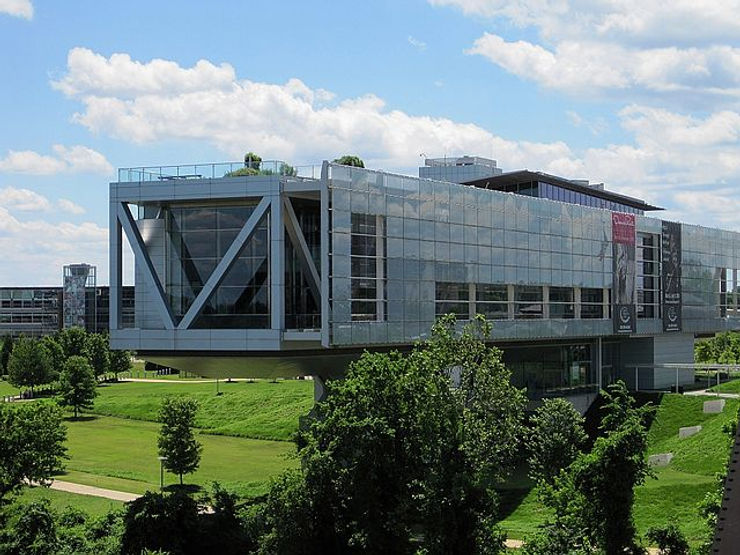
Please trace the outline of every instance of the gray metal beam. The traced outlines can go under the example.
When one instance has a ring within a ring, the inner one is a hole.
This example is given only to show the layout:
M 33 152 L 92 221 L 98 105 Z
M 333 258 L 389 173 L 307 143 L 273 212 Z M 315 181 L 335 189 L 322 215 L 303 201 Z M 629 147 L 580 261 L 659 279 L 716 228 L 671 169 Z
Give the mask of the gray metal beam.
M 330 330 L 329 326 L 330 318 L 329 287 L 329 276 L 330 272 L 329 267 L 330 263 L 329 258 L 329 235 L 330 231 L 329 210 L 330 206 L 329 175 L 329 163 L 325 160 L 322 165 L 320 188 L 320 240 L 321 258 L 320 262 L 321 270 L 321 323 L 322 347 L 329 347 L 330 343 Z
M 109 294 L 109 330 L 118 330 L 121 325 L 121 320 L 120 316 L 121 310 L 122 270 L 122 234 L 121 225 L 118 219 L 117 208 L 118 202 L 111 202 L 109 206 L 109 280 L 110 287 Z
M 291 241 L 301 264 L 306 273 L 311 291 L 318 306 L 321 306 L 320 277 L 295 213 L 290 200 L 288 197 L 283 197 L 283 205 L 285 209 L 285 227 Z
M 165 293 L 147 251 L 146 246 L 139 232 L 138 227 L 126 203 L 121 201 L 117 205 L 117 219 L 126 235 L 132 248 L 137 263 L 141 263 L 142 273 L 147 281 L 150 288 L 150 292 L 154 293 L 153 301 L 159 313 L 163 323 L 166 329 L 175 329 L 174 319 L 169 305 L 166 300 Z
M 271 329 L 283 331 L 285 322 L 285 297 L 284 293 L 285 257 L 284 230 L 282 203 L 279 193 L 271 197 L 270 218 L 270 297 Z
M 270 205 L 270 199 L 264 196 L 249 217 L 226 252 L 213 271 L 177 327 L 179 329 L 187 329 L 202 311 L 206 303 L 212 294 L 221 283 L 238 256 L 243 247 L 250 239 Z

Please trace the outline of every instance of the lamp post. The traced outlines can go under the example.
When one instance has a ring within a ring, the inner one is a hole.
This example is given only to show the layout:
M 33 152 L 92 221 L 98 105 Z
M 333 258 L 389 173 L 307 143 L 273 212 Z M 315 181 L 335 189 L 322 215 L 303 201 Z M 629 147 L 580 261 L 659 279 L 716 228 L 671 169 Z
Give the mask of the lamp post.
M 164 461 L 168 459 L 167 458 L 166 456 L 158 456 L 158 460 L 160 461 L 160 491 L 164 490 L 163 489 L 164 475 L 164 465 L 163 467 Z

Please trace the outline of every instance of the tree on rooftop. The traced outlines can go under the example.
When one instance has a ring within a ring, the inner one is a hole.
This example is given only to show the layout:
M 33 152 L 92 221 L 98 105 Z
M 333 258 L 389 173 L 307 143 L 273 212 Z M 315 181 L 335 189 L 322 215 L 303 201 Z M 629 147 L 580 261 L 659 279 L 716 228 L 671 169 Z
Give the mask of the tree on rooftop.
M 363 160 L 357 156 L 353 155 L 345 155 L 333 160 L 333 162 L 342 165 L 363 168 L 365 167 Z
M 258 155 L 250 151 L 245 154 L 244 159 L 244 163 L 245 167 L 259 171 L 262 160 L 261 156 Z

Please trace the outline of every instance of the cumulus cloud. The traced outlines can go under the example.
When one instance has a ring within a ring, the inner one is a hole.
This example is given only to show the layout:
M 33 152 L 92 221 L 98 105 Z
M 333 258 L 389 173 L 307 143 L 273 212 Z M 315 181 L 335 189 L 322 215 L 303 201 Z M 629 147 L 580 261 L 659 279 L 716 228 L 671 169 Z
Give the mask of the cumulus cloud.
M 702 117 L 636 104 L 625 107 L 617 115 L 620 124 L 633 138 L 632 142 L 575 150 L 564 141 L 536 142 L 505 139 L 475 124 L 412 114 L 389 108 L 382 99 L 374 95 L 335 100 L 332 94 L 294 79 L 282 85 L 235 79 L 227 88 L 217 82 L 212 89 L 149 91 L 128 98 L 129 84 L 108 79 L 102 88 L 88 84 L 100 81 L 96 74 L 88 75 L 83 82 L 68 77 L 80 73 L 72 67 L 64 79 L 83 108 L 73 119 L 95 133 L 103 133 L 137 143 L 171 139 L 188 139 L 211 143 L 235 160 L 248 150 L 258 150 L 262 155 L 297 162 L 313 162 L 347 152 L 358 152 L 372 167 L 413 172 L 420 153 L 447 155 L 493 152 L 504 170 L 529 168 L 567 177 L 605 181 L 610 188 L 663 205 L 672 205 L 674 192 L 697 186 L 706 191 L 740 177 L 740 112 L 721 108 Z M 598 133 L 603 120 L 588 120 L 574 112 L 568 116 L 571 122 Z M 131 61 L 129 67 L 119 68 L 130 80 L 138 70 L 147 75 L 151 64 Z M 708 211 L 692 220 L 711 224 L 712 215 Z M 175 64 L 162 65 L 177 74 L 183 69 Z M 740 193 L 730 193 L 736 205 L 740 202 Z M 112 75 L 104 65 L 98 69 L 107 75 Z
M 63 173 L 87 173 L 108 174 L 112 173 L 113 168 L 103 154 L 84 146 L 76 145 L 69 147 L 62 145 L 53 145 L 53 155 L 43 155 L 31 150 L 18 151 L 10 150 L 5 158 L 0 158 L 0 172 L 19 173 L 37 175 L 51 175 Z
M 33 18 L 34 9 L 30 0 L 0 0 L 0 14 L 7 14 L 13 16 L 24 18 L 29 20 Z
M 81 206 L 68 199 L 61 198 L 57 202 L 58 208 L 62 211 L 71 214 L 76 215 L 80 215 L 86 213 L 85 209 Z
M 28 189 L 9 186 L 0 190 L 0 207 L 27 212 L 43 211 L 47 211 L 51 208 L 51 204 L 47 198 L 35 192 Z
M 686 103 L 708 98 L 733 103 L 740 100 L 740 48 L 736 47 L 740 24 L 738 0 L 719 0 L 710 4 L 686 0 L 666 3 L 653 0 L 628 0 L 621 2 L 595 2 L 583 0 L 564 0 L 557 2 L 545 0 L 429 0 L 432 5 L 456 6 L 466 14 L 486 17 L 492 20 L 534 29 L 539 35 L 539 43 L 528 40 L 508 41 L 494 33 L 484 33 L 465 53 L 482 56 L 511 73 L 549 88 L 580 95 L 612 92 L 657 95 L 670 94 L 676 101 Z
M 22 221 L 17 218 L 4 206 L 0 206 L 0 250 L 3 254 L 3 263 L 0 267 L 0 282 L 6 285 L 28 285 L 28 283 L 54 285 L 60 283 L 62 266 L 71 262 L 85 261 L 98 266 L 98 281 L 103 284 L 107 279 L 107 229 L 90 222 L 77 224 L 67 222 L 53 223 L 41 220 Z M 30 273 L 19 273 L 17 268 L 28 268 Z

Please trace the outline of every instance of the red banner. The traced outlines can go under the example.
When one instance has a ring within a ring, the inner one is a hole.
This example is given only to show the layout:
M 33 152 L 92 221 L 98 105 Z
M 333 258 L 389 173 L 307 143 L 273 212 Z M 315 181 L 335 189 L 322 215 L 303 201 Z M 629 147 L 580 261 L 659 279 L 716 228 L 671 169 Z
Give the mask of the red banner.
M 635 245 L 635 214 L 612 212 L 612 227 L 613 235 L 612 240 L 616 243 L 630 245 Z

